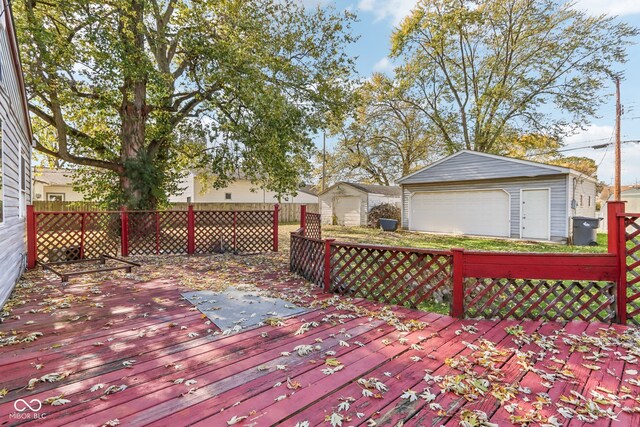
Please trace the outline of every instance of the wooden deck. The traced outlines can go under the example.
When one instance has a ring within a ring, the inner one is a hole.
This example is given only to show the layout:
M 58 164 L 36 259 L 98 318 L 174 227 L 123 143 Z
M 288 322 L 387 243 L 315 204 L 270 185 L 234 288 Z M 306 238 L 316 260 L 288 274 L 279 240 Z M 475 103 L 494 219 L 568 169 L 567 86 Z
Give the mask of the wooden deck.
M 105 424 L 175 426 L 188 425 L 217 426 L 236 425 L 266 426 L 280 423 L 287 426 L 339 425 L 458 425 L 462 419 L 471 422 L 484 416 L 501 426 L 530 419 L 534 424 L 581 425 L 590 420 L 596 425 L 640 425 L 638 367 L 640 336 L 637 330 L 616 326 L 573 322 L 566 325 L 536 322 L 458 320 L 445 316 L 398 308 L 387 309 L 367 301 L 347 301 L 321 295 L 296 278 L 280 270 L 282 263 L 262 264 L 258 258 L 203 257 L 198 263 L 177 258 L 173 265 L 148 265 L 135 278 L 116 272 L 109 281 L 78 277 L 65 287 L 56 280 L 46 281 L 34 273 L 12 300 L 12 311 L 0 326 L 1 338 L 38 339 L 0 347 L 0 388 L 8 392 L 0 401 L 0 422 L 3 426 L 29 422 L 34 425 L 97 426 Z M 198 287 L 220 289 L 229 283 L 253 283 L 311 307 L 309 312 L 285 320 L 282 325 L 264 326 L 225 336 L 179 295 L 180 291 Z M 34 400 L 50 402 L 34 413 L 15 401 L 19 398 L 36 407 Z

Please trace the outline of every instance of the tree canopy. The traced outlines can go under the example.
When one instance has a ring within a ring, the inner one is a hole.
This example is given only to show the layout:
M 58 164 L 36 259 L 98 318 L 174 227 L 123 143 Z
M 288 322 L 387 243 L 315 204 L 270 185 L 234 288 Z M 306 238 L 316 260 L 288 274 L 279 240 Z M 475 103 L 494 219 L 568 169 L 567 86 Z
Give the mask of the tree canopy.
M 433 128 L 422 112 L 406 100 L 408 95 L 398 81 L 379 73 L 374 73 L 371 78 L 361 84 L 355 92 L 355 106 L 345 123 L 332 127 L 331 135 L 337 138 L 337 145 L 328 158 L 328 171 L 332 181 L 353 180 L 383 185 L 390 185 L 397 179 L 413 171 L 439 156 L 440 148 L 436 146 L 438 140 L 433 133 Z
M 611 80 L 617 64 L 626 61 L 625 48 L 638 33 L 636 29 L 607 16 L 592 17 L 574 8 L 572 3 L 553 0 L 421 0 L 411 14 L 404 19 L 392 36 L 392 54 L 402 62 L 397 74 L 411 87 L 409 102 L 422 111 L 437 129 L 448 154 L 464 149 L 501 154 L 507 153 L 515 135 L 538 134 L 557 139 L 583 125 L 594 115 L 602 100 L 601 91 Z
M 34 126 L 37 149 L 48 155 L 92 172 L 84 175 L 84 187 L 93 190 L 94 196 L 113 205 L 126 204 L 132 208 L 153 208 L 175 189 L 178 177 L 187 167 L 202 168 L 216 177 L 216 186 L 223 186 L 239 172 L 265 188 L 282 194 L 294 191 L 309 168 L 308 156 L 313 146 L 310 136 L 324 125 L 326 114 L 340 115 L 348 104 L 353 61 L 343 51 L 354 40 L 349 27 L 354 18 L 349 12 L 338 13 L 329 8 L 310 10 L 295 2 L 272 0 L 106 0 L 99 2 L 88 0 L 17 0 L 13 7 L 21 38 L 21 51 Z

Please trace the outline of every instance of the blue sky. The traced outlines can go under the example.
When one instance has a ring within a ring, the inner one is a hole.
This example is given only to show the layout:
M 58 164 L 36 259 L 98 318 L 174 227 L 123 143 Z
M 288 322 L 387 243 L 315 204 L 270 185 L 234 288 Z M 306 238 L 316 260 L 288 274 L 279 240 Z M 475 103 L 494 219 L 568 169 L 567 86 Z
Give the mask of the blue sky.
M 359 41 L 349 48 L 349 52 L 358 58 L 357 68 L 362 77 L 366 77 L 374 71 L 391 72 L 393 65 L 388 58 L 390 43 L 390 36 L 393 29 L 410 11 L 418 0 L 339 0 L 335 1 L 321 0 L 306 0 L 310 3 L 333 4 L 340 9 L 348 8 L 358 14 L 359 22 L 354 27 L 354 32 L 360 35 Z M 621 122 L 622 140 L 640 140 L 640 44 L 628 47 L 628 62 L 618 68 L 624 72 L 625 78 L 621 85 L 621 98 L 625 113 Z M 613 85 L 602 93 L 605 101 L 590 126 L 583 131 L 566 139 L 566 148 L 583 147 L 613 141 L 615 117 L 615 90 Z M 640 0 L 579 0 L 575 6 L 594 15 L 604 14 L 616 15 L 621 20 L 640 28 Z M 631 184 L 640 183 L 640 144 L 627 143 L 622 145 L 622 184 Z M 606 149 L 585 149 L 566 152 L 566 155 L 586 156 L 594 159 L 599 165 L 598 178 L 608 184 L 613 183 L 613 166 L 614 162 L 613 147 Z

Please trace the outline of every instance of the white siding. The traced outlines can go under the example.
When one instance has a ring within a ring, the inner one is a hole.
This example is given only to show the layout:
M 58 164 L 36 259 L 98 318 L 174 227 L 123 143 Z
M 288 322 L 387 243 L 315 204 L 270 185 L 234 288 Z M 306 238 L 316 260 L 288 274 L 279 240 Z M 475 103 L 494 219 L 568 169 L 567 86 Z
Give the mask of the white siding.
M 571 207 L 570 216 L 575 216 L 596 217 L 596 183 L 591 179 L 571 174 L 569 177 L 569 202 Z M 572 204 L 571 200 L 575 200 L 575 203 Z
M 369 205 L 367 194 L 363 191 L 357 189 L 349 185 L 342 184 L 338 184 L 328 190 L 319 196 L 323 224 L 332 224 L 335 213 L 335 203 L 337 198 L 344 197 L 357 197 L 361 199 L 360 208 L 360 216 L 361 218 L 360 225 L 363 226 L 367 224 L 367 208 Z M 342 222 L 338 218 L 338 223 Z
M 526 178 L 503 180 L 489 180 L 466 182 L 419 184 L 403 185 L 402 224 L 403 228 L 407 228 L 408 220 L 408 200 L 411 193 L 417 191 L 437 191 L 487 189 L 502 189 L 508 192 L 511 198 L 511 210 L 510 214 L 511 220 L 510 229 L 512 238 L 519 238 L 520 232 L 520 190 L 524 188 L 550 188 L 551 218 L 551 241 L 567 241 L 569 228 L 567 206 L 567 183 L 566 174 L 548 177 Z
M 4 219 L 0 227 L 0 306 L 4 305 L 25 266 L 26 256 L 26 219 L 20 205 L 20 163 L 23 155 L 31 165 L 30 131 L 28 127 L 28 118 L 24 115 L 23 102 L 18 75 L 15 70 L 13 56 L 10 50 L 9 43 L 14 41 L 9 39 L 8 35 L 13 33 L 7 31 L 6 25 L 11 22 L 9 10 L 3 10 L 4 2 L 0 2 L 0 12 L 4 12 L 0 20 L 0 64 L 2 75 L 0 83 L 0 118 L 2 122 L 3 166 Z M 27 185 L 25 197 L 25 204 L 31 201 L 31 167 L 25 169 L 25 177 Z
M 298 192 L 296 196 L 287 195 L 282 197 L 279 202 L 276 192 L 261 189 L 247 180 L 238 180 L 231 183 L 225 188 L 217 189 L 209 188 L 198 179 L 194 177 L 192 189 L 193 193 L 192 202 L 197 203 L 297 203 L 314 204 L 318 203 L 318 197 L 302 192 Z M 186 197 L 183 197 L 184 200 L 177 200 L 171 196 L 170 202 L 186 201 Z M 226 193 L 231 193 L 231 199 L 226 199 Z

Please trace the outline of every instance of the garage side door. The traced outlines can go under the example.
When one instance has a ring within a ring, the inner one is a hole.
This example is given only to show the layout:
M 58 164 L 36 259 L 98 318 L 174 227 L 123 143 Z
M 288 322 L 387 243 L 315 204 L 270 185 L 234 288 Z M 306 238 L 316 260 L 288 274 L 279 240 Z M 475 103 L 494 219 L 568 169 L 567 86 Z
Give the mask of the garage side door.
M 410 229 L 418 231 L 423 231 L 476 235 L 510 237 L 509 217 L 510 219 L 509 196 L 504 190 L 487 190 L 481 191 L 427 192 L 414 194 L 411 199 L 410 218 Z
M 358 197 L 338 197 L 335 199 L 334 214 L 336 215 L 338 224 L 346 226 L 360 226 L 361 217 L 360 214 L 360 209 L 361 199 Z

